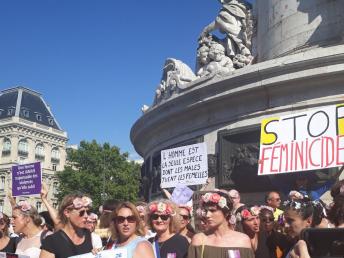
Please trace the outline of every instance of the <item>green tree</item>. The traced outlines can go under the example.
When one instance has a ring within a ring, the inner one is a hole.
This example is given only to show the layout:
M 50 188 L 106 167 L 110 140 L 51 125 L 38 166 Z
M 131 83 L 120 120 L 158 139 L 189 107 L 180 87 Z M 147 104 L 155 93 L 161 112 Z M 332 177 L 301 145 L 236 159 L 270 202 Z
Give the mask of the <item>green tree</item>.
M 103 201 L 107 199 L 111 199 L 136 201 L 139 188 L 139 184 L 140 166 L 132 161 L 128 162 L 128 153 L 121 153 L 118 147 L 106 143 L 102 145 L 93 140 L 92 142 L 81 141 L 79 149 L 75 150 L 71 149 L 67 151 L 67 164 L 64 171 L 57 173 L 59 180 L 59 190 L 58 197 L 60 201 L 65 195 L 75 191 L 80 191 L 89 194 L 94 203 L 94 207 L 100 206 Z

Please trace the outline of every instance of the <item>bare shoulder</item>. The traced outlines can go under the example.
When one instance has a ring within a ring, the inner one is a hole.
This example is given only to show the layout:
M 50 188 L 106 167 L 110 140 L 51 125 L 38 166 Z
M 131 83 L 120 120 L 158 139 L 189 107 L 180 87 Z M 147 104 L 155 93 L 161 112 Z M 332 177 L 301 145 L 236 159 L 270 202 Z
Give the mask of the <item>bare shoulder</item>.
M 199 233 L 195 234 L 192 238 L 191 245 L 194 245 L 197 246 L 201 245 L 206 241 L 204 240 L 208 237 L 203 233 Z
M 232 235 L 235 240 L 237 246 L 240 247 L 248 248 L 252 248 L 250 238 L 245 234 L 240 232 L 234 231 L 233 231 Z
M 153 250 L 152 244 L 148 241 L 142 241 L 138 243 L 136 249 L 149 249 Z
M 151 244 L 147 241 L 141 241 L 143 242 L 139 242 L 136 247 L 134 253 L 133 258 L 145 257 L 149 258 L 153 258 L 155 257 L 153 249 Z

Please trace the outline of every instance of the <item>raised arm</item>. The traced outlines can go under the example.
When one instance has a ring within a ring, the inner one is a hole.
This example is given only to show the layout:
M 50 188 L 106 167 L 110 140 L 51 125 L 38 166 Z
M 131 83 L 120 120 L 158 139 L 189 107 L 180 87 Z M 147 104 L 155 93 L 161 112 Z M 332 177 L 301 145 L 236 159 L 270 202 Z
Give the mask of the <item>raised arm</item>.
M 41 195 L 41 199 L 47 210 L 48 211 L 51 218 L 54 224 L 55 229 L 58 228 L 59 228 L 60 222 L 59 218 L 58 217 L 58 213 L 57 211 L 51 204 L 48 200 L 47 195 L 48 197 L 48 191 L 47 187 L 45 183 L 42 184 Z

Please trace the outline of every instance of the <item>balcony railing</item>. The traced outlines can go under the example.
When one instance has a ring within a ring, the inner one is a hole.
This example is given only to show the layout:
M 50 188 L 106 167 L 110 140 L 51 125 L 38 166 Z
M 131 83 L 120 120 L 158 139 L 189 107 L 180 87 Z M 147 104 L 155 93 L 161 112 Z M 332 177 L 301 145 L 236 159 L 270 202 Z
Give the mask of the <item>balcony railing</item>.
M 18 150 L 18 155 L 27 157 L 28 155 L 28 151 L 26 150 Z
M 2 152 L 2 156 L 9 156 L 11 154 L 11 150 L 3 150 Z
M 51 160 L 52 163 L 59 164 L 60 160 L 60 158 L 52 157 Z
M 35 154 L 35 159 L 37 160 L 41 160 L 42 162 L 45 158 L 44 154 Z

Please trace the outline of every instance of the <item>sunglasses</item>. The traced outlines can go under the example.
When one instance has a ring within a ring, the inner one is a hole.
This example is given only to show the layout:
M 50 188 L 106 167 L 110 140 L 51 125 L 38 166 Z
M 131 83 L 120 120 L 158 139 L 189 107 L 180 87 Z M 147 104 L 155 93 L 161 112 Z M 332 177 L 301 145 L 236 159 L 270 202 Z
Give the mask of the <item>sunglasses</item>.
M 183 220 L 187 220 L 191 218 L 190 217 L 189 215 L 184 215 L 180 214 L 180 216 L 181 216 Z
M 78 215 L 80 216 L 78 217 L 83 217 L 85 214 L 86 213 L 88 217 L 91 213 L 91 211 L 89 210 L 82 210 L 80 211 L 79 211 Z
M 152 214 L 151 217 L 152 220 L 158 220 L 158 218 L 159 218 L 164 221 L 166 221 L 171 217 L 168 215 L 164 215 Z
M 131 215 L 132 216 L 123 217 L 125 216 L 118 216 L 112 220 L 114 221 L 114 222 L 118 224 L 121 224 L 125 222 L 126 219 L 128 223 L 135 223 L 136 221 L 136 220 L 135 216 Z

